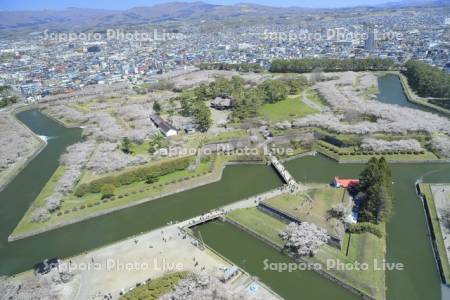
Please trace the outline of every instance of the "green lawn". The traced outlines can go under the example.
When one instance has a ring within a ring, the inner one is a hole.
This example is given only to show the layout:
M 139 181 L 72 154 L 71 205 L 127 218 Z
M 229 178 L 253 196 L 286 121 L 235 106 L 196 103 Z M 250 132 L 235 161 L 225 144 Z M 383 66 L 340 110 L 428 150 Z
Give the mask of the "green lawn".
M 286 120 L 290 120 L 296 118 L 303 117 L 307 115 L 319 112 L 306 104 L 302 101 L 300 95 L 295 96 L 289 96 L 284 100 L 274 103 L 267 103 L 262 106 L 258 111 L 260 115 L 268 119 L 273 122 L 276 122 Z
M 186 272 L 176 272 L 164 276 L 150 281 L 145 284 L 135 288 L 131 291 L 127 293 L 119 298 L 121 300 L 140 300 L 142 299 L 155 300 L 159 298 L 163 295 L 168 293 L 172 291 L 181 280 L 187 277 L 188 273 Z
M 264 203 L 298 220 L 313 223 L 327 230 L 331 234 L 336 236 L 340 233 L 336 227 L 341 226 L 339 221 L 328 216 L 328 211 L 334 206 L 343 201 L 348 201 L 348 195 L 345 189 L 339 189 L 322 184 L 323 185 L 314 185 L 304 193 L 295 194 L 293 195 L 289 194 L 283 195 L 266 200 Z
M 306 97 L 317 104 L 321 106 L 326 106 L 327 104 L 325 100 L 320 97 L 318 93 L 315 90 L 309 89 L 305 91 L 306 93 Z
M 338 260 L 345 264 L 351 264 L 356 266 L 356 262 L 367 264 L 367 269 L 358 269 L 344 271 L 334 266 L 329 265 L 330 268 L 326 269 L 327 273 L 377 299 L 385 299 L 385 272 L 382 270 L 376 270 L 374 262 L 376 258 L 377 266 L 381 267 L 383 259 L 385 255 L 386 243 L 385 238 L 379 238 L 370 233 L 362 233 L 360 234 L 350 234 L 350 241 L 348 256 L 345 256 L 345 252 L 328 245 L 322 246 L 314 257 L 306 259 L 309 261 L 319 263 L 324 266 L 329 262 Z
M 226 217 L 240 224 L 245 227 L 250 229 L 263 237 L 269 240 L 282 247 L 283 243 L 280 237 L 279 238 L 279 234 L 286 226 L 286 224 L 279 220 L 268 215 L 257 208 L 246 208 L 232 211 Z
M 441 226 L 440 226 L 435 204 L 433 198 L 432 192 L 431 191 L 430 184 L 420 184 L 420 190 L 425 197 L 425 202 L 426 200 L 429 210 L 429 217 L 431 220 L 432 225 L 432 229 L 435 235 L 437 248 L 438 248 L 438 253 L 440 258 L 441 264 L 440 264 L 444 274 L 446 284 L 450 284 L 450 266 L 448 260 L 447 253 L 441 230 Z
M 149 198 L 158 197 L 162 194 L 186 187 L 202 181 L 211 176 L 218 177 L 222 169 L 224 163 L 224 159 L 219 159 L 215 162 L 211 173 L 209 172 L 212 161 L 202 161 L 195 171 L 184 170 L 178 171 L 159 177 L 157 182 L 150 184 L 143 182 L 137 182 L 116 188 L 114 192 L 115 195 L 112 200 L 101 200 L 101 193 L 88 193 L 81 197 L 71 194 L 65 197 L 58 212 L 52 213 L 50 219 L 43 223 L 36 223 L 32 222 L 32 216 L 35 209 L 44 205 L 47 197 L 53 193 L 54 187 L 57 181 L 64 171 L 63 167 L 59 167 L 45 186 L 41 193 L 26 213 L 18 225 L 14 230 L 13 234 L 24 234 L 33 231 L 48 228 L 74 219 L 96 214 L 103 211 L 127 205 L 134 202 Z M 91 181 L 94 177 L 90 177 Z M 100 178 L 97 175 L 96 179 Z M 87 175 L 92 176 L 92 174 Z
M 205 138 L 204 143 L 210 143 L 226 141 L 233 139 L 240 138 L 247 136 L 247 133 L 243 130 L 238 129 L 238 130 L 227 131 L 225 132 L 221 132 L 217 134 L 208 134 Z
M 385 254 L 386 245 L 384 237 L 380 239 L 374 235 L 369 233 L 363 233 L 361 234 L 351 234 L 350 241 L 349 254 L 347 257 L 344 251 L 328 245 L 323 245 L 313 257 L 303 257 L 307 262 L 320 264 L 322 270 L 335 278 L 352 286 L 366 294 L 370 295 L 376 299 L 385 299 L 385 273 L 381 270 L 375 270 L 374 265 L 374 258 L 381 262 Z M 256 208 L 236 210 L 228 214 L 227 217 L 261 236 L 278 245 L 284 244 L 277 234 L 286 226 L 286 224 Z M 336 265 L 329 265 L 330 261 L 339 262 L 355 266 L 359 263 L 367 263 L 368 269 L 343 270 Z M 347 234 L 347 240 L 348 241 L 349 235 Z
M 147 140 L 140 144 L 134 143 L 131 144 L 130 149 L 133 155 L 145 154 L 149 154 L 150 141 Z
M 336 146 L 321 140 L 321 141 L 316 142 L 314 148 L 321 153 L 327 156 L 340 162 L 353 161 L 363 162 L 367 162 L 370 158 L 375 157 L 384 157 L 388 161 L 427 161 L 436 160 L 439 158 L 431 152 L 426 150 L 422 153 L 394 153 L 390 152 L 384 153 L 378 153 L 369 151 L 365 152 L 357 151 L 356 147 L 338 147 Z

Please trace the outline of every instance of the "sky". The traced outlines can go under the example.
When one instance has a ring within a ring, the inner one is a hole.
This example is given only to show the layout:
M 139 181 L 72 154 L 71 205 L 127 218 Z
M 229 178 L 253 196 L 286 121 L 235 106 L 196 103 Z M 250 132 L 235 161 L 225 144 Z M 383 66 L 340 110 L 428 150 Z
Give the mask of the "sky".
M 138 6 L 151 6 L 155 4 L 167 2 L 195 2 L 188 0 L 0 0 L 0 10 L 23 10 L 64 9 L 69 7 L 88 8 L 96 8 L 122 10 Z M 265 5 L 278 6 L 295 6 L 304 7 L 325 8 L 346 7 L 364 5 L 374 5 L 387 2 L 395 2 L 400 0 L 312 0 L 203 0 L 203 2 L 214 4 L 233 4 L 246 2 Z

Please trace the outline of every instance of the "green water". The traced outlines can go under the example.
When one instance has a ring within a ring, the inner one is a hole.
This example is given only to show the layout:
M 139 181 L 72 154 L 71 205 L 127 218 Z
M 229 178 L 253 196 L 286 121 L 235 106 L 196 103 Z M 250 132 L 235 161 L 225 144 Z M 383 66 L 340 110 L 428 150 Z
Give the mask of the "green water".
M 280 272 L 264 268 L 268 264 L 273 263 L 288 264 L 294 262 L 289 257 L 275 250 L 259 240 L 229 224 L 218 221 L 199 226 L 194 229 L 196 233 L 201 232 L 201 236 L 208 245 L 254 276 L 258 278 L 285 299 L 340 299 L 344 300 L 359 299 L 356 295 L 326 279 L 314 271 L 306 271 Z
M 387 299 L 441 299 L 440 280 L 434 259 L 425 220 L 422 204 L 415 193 L 414 184 L 417 179 L 423 176 L 423 180 L 427 182 L 448 182 L 450 174 L 450 164 L 391 164 L 394 181 L 394 214 L 387 227 L 387 261 L 403 263 L 406 270 L 387 272 Z M 329 282 L 326 284 L 311 271 L 303 271 L 299 273 L 269 274 L 263 271 L 263 262 L 266 258 L 277 260 L 281 254 L 271 248 L 263 247 L 261 242 L 238 230 L 228 229 L 229 225 L 220 225 L 212 223 L 203 226 L 199 226 L 196 230 L 201 230 L 204 241 L 252 274 L 259 277 L 279 294 L 288 299 L 297 299 L 298 291 L 302 290 L 307 299 L 328 299 L 327 292 L 336 293 L 333 299 L 349 299 L 350 296 L 343 294 L 342 289 Z M 286 167 L 296 179 L 305 182 L 330 182 L 334 176 L 347 177 L 357 177 L 364 166 L 353 164 L 339 164 L 334 161 L 323 156 L 319 155 L 314 157 L 305 157 L 286 163 Z M 304 280 L 298 281 L 300 275 Z
M 387 261 L 404 263 L 405 271 L 391 271 L 386 273 L 387 285 L 387 295 L 388 299 L 428 299 L 441 299 L 440 279 L 433 255 L 422 204 L 415 192 L 414 184 L 417 179 L 423 177 L 424 182 L 450 182 L 450 164 L 397 164 L 391 165 L 394 181 L 394 213 L 390 221 L 387 225 Z M 305 180 L 311 182 L 330 182 L 333 176 L 350 177 L 358 176 L 362 166 L 358 165 L 339 164 L 329 159 L 320 156 L 318 157 L 307 157 L 287 163 L 287 167 L 298 180 Z
M 51 137 L 47 146 L 0 194 L 0 275 L 16 273 L 31 268 L 33 264 L 46 258 L 71 256 L 136 234 L 163 226 L 170 221 L 186 219 L 212 209 L 273 188 L 282 184 L 272 168 L 261 165 L 243 165 L 226 167 L 221 181 L 185 192 L 68 226 L 9 244 L 6 239 L 58 165 L 57 159 L 67 146 L 79 140 L 81 130 L 64 128 L 33 109 L 19 114 L 18 118 L 38 134 Z M 405 263 L 405 271 L 387 272 L 387 299 L 441 299 L 440 280 L 433 257 L 422 205 L 415 194 L 414 181 L 422 176 L 425 182 L 450 182 L 450 164 L 399 164 L 392 166 L 394 178 L 394 215 L 387 227 L 387 261 Z M 353 295 L 311 271 L 283 274 L 271 274 L 261 270 L 263 258 L 285 261 L 290 259 L 230 226 L 211 223 L 201 228 L 204 239 L 219 251 L 273 288 L 281 295 L 290 299 L 351 299 Z M 335 176 L 357 176 L 363 165 L 342 165 L 322 156 L 302 158 L 288 162 L 287 167 L 298 180 L 306 182 L 328 182 Z M 387 102 L 397 100 L 398 83 L 391 88 L 387 86 L 380 83 L 381 93 L 392 92 L 385 94 Z M 389 94 L 394 100 L 389 100 Z
M 398 75 L 392 74 L 388 74 L 378 77 L 378 82 L 379 92 L 377 95 L 377 99 L 382 102 L 389 104 L 393 104 L 401 106 L 410 108 L 417 109 L 437 114 L 444 117 L 448 117 L 448 115 L 443 113 L 424 106 L 419 105 L 409 101 L 403 91 L 400 79 Z
M 35 263 L 51 257 L 66 257 L 120 240 L 136 234 L 163 226 L 171 221 L 182 220 L 201 214 L 207 211 L 274 188 L 283 184 L 278 176 L 270 167 L 263 165 L 239 165 L 226 167 L 221 181 L 171 196 L 148 202 L 147 203 L 81 222 L 11 243 L 7 243 L 7 238 L 58 165 L 57 159 L 64 150 L 66 146 L 77 141 L 81 135 L 79 130 L 63 128 L 37 111 L 33 110 L 18 114 L 18 118 L 38 134 L 54 137 L 47 146 L 0 194 L 0 274 L 11 274 L 30 269 Z

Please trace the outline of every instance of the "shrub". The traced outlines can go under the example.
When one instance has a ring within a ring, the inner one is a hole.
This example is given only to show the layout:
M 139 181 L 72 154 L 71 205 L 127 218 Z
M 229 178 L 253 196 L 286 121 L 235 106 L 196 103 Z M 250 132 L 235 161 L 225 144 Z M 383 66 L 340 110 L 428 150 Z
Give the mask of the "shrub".
M 75 196 L 81 197 L 88 193 L 100 193 L 103 185 L 108 184 L 114 185 L 116 187 L 132 184 L 132 183 L 147 180 L 148 175 L 156 178 L 173 172 L 186 169 L 189 165 L 193 157 L 183 157 L 175 159 L 159 163 L 159 164 L 149 166 L 145 166 L 121 173 L 117 175 L 107 176 L 94 180 L 89 183 L 82 184 L 78 186 L 75 192 Z
M 113 196 L 114 195 L 115 187 L 113 184 L 104 184 L 101 188 L 102 199 L 109 198 Z
M 384 237 L 383 236 L 383 233 L 379 228 L 377 225 L 371 223 L 363 222 L 362 223 L 350 224 L 348 228 L 348 232 L 353 233 L 360 233 L 367 232 L 371 233 L 380 238 Z

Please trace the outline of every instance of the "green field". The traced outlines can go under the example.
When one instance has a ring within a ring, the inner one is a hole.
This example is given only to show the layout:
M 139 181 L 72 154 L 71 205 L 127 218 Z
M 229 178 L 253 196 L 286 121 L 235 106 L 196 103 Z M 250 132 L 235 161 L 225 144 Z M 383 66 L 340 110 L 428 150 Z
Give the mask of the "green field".
M 164 276 L 150 281 L 145 284 L 135 288 L 131 291 L 127 293 L 119 298 L 121 300 L 140 300 L 142 299 L 155 300 L 159 298 L 163 295 L 168 293 L 172 291 L 181 280 L 187 277 L 188 273 L 186 272 L 176 272 Z
M 268 119 L 272 122 L 276 122 L 286 120 L 303 117 L 307 115 L 317 113 L 318 111 L 301 101 L 300 96 L 296 95 L 297 96 L 288 96 L 285 100 L 279 101 L 275 103 L 267 103 L 262 106 L 258 111 L 261 116 Z
M 385 153 L 378 153 L 369 151 L 365 152 L 357 151 L 356 147 L 338 147 L 324 141 L 318 141 L 314 147 L 317 151 L 331 158 L 340 162 L 352 162 L 350 161 L 366 162 L 370 160 L 370 158 L 375 157 L 379 158 L 384 157 L 388 161 L 392 162 L 401 161 L 407 162 L 409 161 L 413 162 L 422 161 L 431 161 L 439 159 L 436 155 L 429 151 L 423 151 L 423 153 L 406 152 L 400 153 L 393 153 L 389 152 Z
M 386 243 L 385 238 L 379 238 L 370 233 L 362 233 L 360 234 L 346 234 L 350 240 L 348 256 L 344 255 L 346 251 L 342 251 L 328 245 L 321 247 L 315 256 L 306 260 L 313 262 L 317 262 L 324 266 L 331 260 L 338 261 L 347 264 L 356 265 L 355 262 L 362 263 L 367 263 L 368 269 L 352 270 L 345 271 L 341 270 L 336 267 L 327 268 L 327 272 L 342 281 L 378 299 L 385 299 L 385 271 L 375 269 L 375 258 L 379 267 L 381 267 L 383 259 L 385 255 Z
M 306 95 L 306 97 L 317 104 L 321 106 L 326 106 L 327 104 L 325 100 L 321 98 L 317 92 L 313 90 L 309 89 L 305 91 Z
M 196 184 L 199 184 L 209 178 L 219 178 L 225 163 L 231 157 L 220 156 L 214 161 L 202 161 L 195 171 L 185 170 L 178 171 L 165 175 L 159 177 L 157 182 L 150 184 L 145 183 L 144 181 L 118 187 L 114 190 L 114 197 L 110 199 L 102 199 L 101 193 L 88 193 L 81 197 L 70 194 L 64 198 L 60 209 L 56 212 L 52 213 L 49 220 L 45 222 L 39 223 L 32 222 L 32 217 L 35 209 L 45 206 L 46 200 L 53 192 L 57 181 L 64 172 L 64 168 L 60 166 L 55 172 L 14 230 L 13 235 L 24 234 L 37 230 L 46 229 L 59 224 L 63 224 L 72 220 L 86 217 L 109 210 L 122 207 L 149 198 L 157 198 L 164 194 L 178 190 L 188 188 Z M 83 178 L 79 183 L 101 178 L 102 176 L 95 176 L 89 172 L 85 172 L 89 180 Z M 129 168 L 120 172 L 124 172 L 130 170 Z M 108 176 L 114 173 L 110 173 L 104 176 Z
M 331 234 L 337 236 L 342 232 L 342 226 L 336 219 L 330 218 L 328 212 L 334 206 L 344 201 L 348 201 L 348 195 L 345 189 L 339 189 L 322 184 L 323 185 L 312 185 L 312 187 L 308 189 L 306 193 L 301 193 L 292 195 L 288 194 L 283 195 L 266 200 L 264 203 L 298 220 L 313 223 L 325 229 Z
M 248 134 L 243 130 L 239 129 L 237 130 L 236 130 L 221 132 L 217 134 L 209 134 L 205 137 L 204 141 L 205 145 L 206 143 L 210 143 L 221 142 L 244 137 L 248 136 Z
M 385 299 L 385 275 L 384 271 L 375 269 L 374 258 L 378 260 L 378 266 L 380 266 L 385 254 L 386 243 L 384 238 L 379 238 L 372 234 L 368 233 L 363 233 L 359 234 L 346 234 L 344 240 L 344 246 L 342 250 L 336 248 L 328 245 L 323 245 L 313 257 L 303 257 L 302 259 L 311 263 L 317 263 L 321 265 L 321 269 L 333 277 L 343 282 L 376 299 Z M 228 214 L 227 217 L 240 225 L 270 241 L 277 245 L 283 246 L 283 243 L 278 234 L 286 225 L 286 224 L 264 212 L 256 208 L 249 208 L 234 211 Z M 330 261 L 337 262 L 351 266 L 356 266 L 360 263 L 367 263 L 367 269 L 359 268 L 361 269 L 346 270 L 336 265 L 327 265 Z M 346 247 L 350 237 L 349 253 L 346 256 Z
M 424 197 L 428 207 L 428 216 L 431 221 L 432 229 L 435 235 L 436 240 L 435 241 L 440 259 L 440 265 L 446 282 L 444 283 L 449 284 L 450 282 L 450 266 L 448 260 L 447 253 L 441 230 L 441 228 L 434 201 L 430 186 L 430 184 L 420 184 L 420 190 Z
M 254 232 L 282 247 L 283 243 L 280 237 L 279 238 L 279 233 L 285 228 L 286 224 L 281 221 L 266 214 L 257 208 L 246 208 L 232 211 L 226 217 L 236 222 L 247 228 L 251 228 Z

